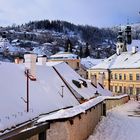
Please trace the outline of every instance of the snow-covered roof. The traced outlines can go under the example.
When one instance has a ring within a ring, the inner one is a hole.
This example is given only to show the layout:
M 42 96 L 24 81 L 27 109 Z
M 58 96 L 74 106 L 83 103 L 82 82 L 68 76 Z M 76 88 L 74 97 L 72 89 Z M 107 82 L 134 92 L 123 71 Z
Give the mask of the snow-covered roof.
M 0 48 L 3 48 L 4 49 L 12 47 L 12 46 L 6 38 L 0 38 Z
M 54 45 L 53 44 L 48 42 L 44 43 L 43 44 L 43 45 L 50 46 Z
M 46 65 L 49 66 L 54 66 L 64 62 L 60 61 L 57 61 L 55 62 L 46 62 Z
M 5 50 L 7 50 L 12 53 L 17 52 L 23 52 L 27 51 L 23 48 L 21 48 L 11 45 L 7 39 L 5 38 L 1 38 L 0 41 L 0 51 L 3 52 Z M 16 41 L 16 40 L 15 39 L 15 41 Z
M 0 85 L 0 130 L 3 130 L 27 121 L 38 116 L 43 113 L 47 113 L 58 110 L 60 109 L 78 105 L 79 103 L 77 100 L 70 91 L 65 84 L 54 70 L 52 67 L 36 65 L 36 76 L 37 80 L 35 81 L 29 81 L 29 96 L 30 106 L 29 113 L 26 112 L 26 104 L 21 98 L 27 99 L 26 98 L 26 87 L 27 89 L 26 81 L 26 77 L 24 73 L 25 67 L 23 64 L 16 64 L 0 62 L 0 78 L 1 76 Z M 63 98 L 62 95 L 62 86 L 64 86 L 63 89 Z
M 37 123 L 38 121 L 38 123 L 51 120 L 54 120 L 66 118 L 70 118 L 82 113 L 85 113 L 87 110 L 100 103 L 107 99 L 119 99 L 123 97 L 127 96 L 129 95 L 121 95 L 119 96 L 113 97 L 105 96 L 107 97 L 103 96 L 99 96 L 96 98 L 95 98 L 83 103 L 83 104 L 78 105 L 72 108 L 66 109 L 65 110 L 63 109 L 58 111 L 51 114 L 49 114 L 40 118 L 41 119 L 38 119 Z
M 99 97 L 92 99 L 82 104 L 81 104 L 69 109 L 65 109 L 65 110 L 63 109 L 56 112 L 42 117 L 37 121 L 38 123 L 50 120 L 54 120 L 58 119 L 67 118 L 73 117 L 79 114 L 84 113 L 85 113 L 85 111 L 91 108 L 97 104 L 103 101 L 105 101 L 103 100 L 107 98 L 106 97 L 100 96 Z
M 103 59 L 96 59 L 88 57 L 86 58 L 82 58 L 80 63 L 86 68 L 88 69 L 91 68 L 101 62 Z
M 0 62 L 0 78 L 1 76 L 0 85 L 0 110 L 2 110 L 0 113 L 0 130 L 3 130 L 9 128 L 18 124 L 20 124 L 37 117 L 42 114 L 48 113 L 65 108 L 71 107 L 79 105 L 79 103 L 76 97 L 79 98 L 89 99 L 95 96 L 96 91 L 102 95 L 109 95 L 108 92 L 103 89 L 97 88 L 92 85 L 89 81 L 84 79 L 77 74 L 69 65 L 63 62 L 59 63 L 49 64 L 49 62 L 44 65 L 36 65 L 36 81 L 29 81 L 29 113 L 26 112 L 26 104 L 23 100 L 23 97 L 26 101 L 26 93 L 27 85 L 26 76 L 24 72 L 25 68 L 24 64 L 19 64 Z M 82 84 L 82 88 L 78 88 L 71 80 L 76 80 Z M 83 81 L 86 81 L 87 87 L 83 86 Z
M 54 65 L 55 68 L 67 83 L 73 90 L 75 95 L 80 98 L 89 99 L 95 96 L 96 91 L 102 95 L 109 95 L 108 92 L 103 89 L 102 88 L 102 91 L 100 87 L 99 89 L 94 87 L 89 81 L 83 78 L 73 70 L 70 66 L 65 63 L 60 63 L 56 65 Z M 80 83 L 82 83 L 82 80 L 86 82 L 87 86 L 88 87 L 81 86 L 83 87 L 79 88 L 73 83 L 73 80 L 75 80 L 79 82 Z M 107 94 L 104 93 L 106 92 Z
M 133 47 L 137 46 L 138 48 L 136 49 L 140 51 L 140 40 L 132 40 L 132 43 L 131 44 L 127 44 L 127 51 L 130 51 L 128 52 L 132 51 L 132 47 Z
M 103 61 L 97 65 L 91 68 L 94 69 L 118 69 L 133 68 L 140 68 L 140 51 L 139 51 L 135 53 L 129 52 L 124 52 L 119 55 L 115 54 L 108 58 Z
M 97 89 L 99 90 L 97 90 L 100 95 L 103 96 L 112 96 L 112 92 L 111 91 L 104 88 L 99 84 L 97 84 Z
M 45 55 L 45 53 L 43 52 L 41 47 L 36 47 L 33 49 L 33 53 L 37 54 L 38 55 Z
M 59 53 L 58 53 L 54 55 L 50 56 L 50 59 L 77 59 L 78 56 L 74 54 L 67 52 L 61 52 Z

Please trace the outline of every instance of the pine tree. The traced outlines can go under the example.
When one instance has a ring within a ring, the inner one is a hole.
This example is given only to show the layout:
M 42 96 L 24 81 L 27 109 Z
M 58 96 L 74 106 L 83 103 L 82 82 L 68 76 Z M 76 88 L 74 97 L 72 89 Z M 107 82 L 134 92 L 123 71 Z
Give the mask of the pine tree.
M 79 55 L 81 59 L 83 56 L 83 50 L 81 46 L 80 48 L 80 52 Z
M 90 55 L 89 44 L 87 42 L 86 44 L 85 57 L 91 56 Z

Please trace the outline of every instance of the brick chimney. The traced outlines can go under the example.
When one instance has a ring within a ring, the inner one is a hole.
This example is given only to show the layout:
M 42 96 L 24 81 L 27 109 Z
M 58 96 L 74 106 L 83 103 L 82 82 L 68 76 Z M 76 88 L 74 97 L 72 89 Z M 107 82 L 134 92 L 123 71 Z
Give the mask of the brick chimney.
M 38 64 L 41 65 L 46 65 L 47 58 L 44 54 L 44 56 L 38 56 Z
M 25 63 L 25 68 L 28 69 L 29 69 L 30 76 L 31 75 L 33 75 L 31 76 L 36 77 L 36 61 L 37 55 L 35 54 L 26 54 L 24 55 Z
M 21 57 L 16 57 L 15 59 L 15 63 L 18 64 L 22 64 L 23 62 L 23 58 Z

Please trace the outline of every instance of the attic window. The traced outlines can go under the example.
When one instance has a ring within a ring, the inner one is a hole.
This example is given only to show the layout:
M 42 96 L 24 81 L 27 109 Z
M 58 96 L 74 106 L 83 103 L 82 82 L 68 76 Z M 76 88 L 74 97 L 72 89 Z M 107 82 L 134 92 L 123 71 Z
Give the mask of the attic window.
M 127 61 L 129 59 L 127 58 L 123 61 Z
M 73 84 L 79 88 L 81 88 L 81 83 L 79 81 L 73 80 L 72 79 Z
M 78 80 L 80 80 L 84 83 L 81 84 L 85 87 L 87 87 L 87 82 L 81 79 Z

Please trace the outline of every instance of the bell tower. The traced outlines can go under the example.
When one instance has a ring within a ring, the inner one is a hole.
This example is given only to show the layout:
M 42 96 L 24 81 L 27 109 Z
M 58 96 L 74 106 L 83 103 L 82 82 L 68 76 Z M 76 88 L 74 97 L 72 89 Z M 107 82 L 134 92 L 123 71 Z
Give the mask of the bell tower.
M 116 51 L 117 55 L 119 55 L 123 52 L 126 52 L 127 51 L 126 46 L 126 42 L 124 40 L 123 36 L 123 32 L 120 30 L 118 33 L 117 41 L 116 46 Z
M 131 26 L 127 25 L 127 27 L 125 29 L 125 39 L 127 44 L 131 44 L 132 42 L 131 30 Z

